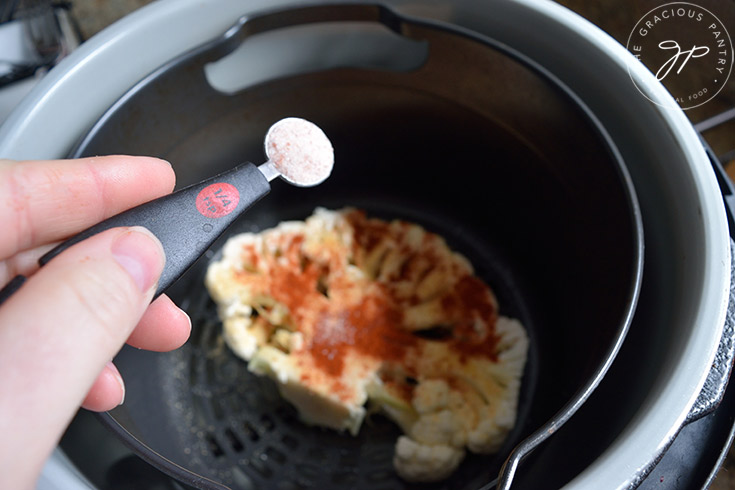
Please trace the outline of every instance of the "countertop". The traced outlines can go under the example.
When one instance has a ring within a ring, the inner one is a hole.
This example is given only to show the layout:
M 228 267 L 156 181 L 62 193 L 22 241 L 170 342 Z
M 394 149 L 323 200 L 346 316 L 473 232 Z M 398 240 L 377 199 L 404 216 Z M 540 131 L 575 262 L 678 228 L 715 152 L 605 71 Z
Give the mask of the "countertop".
M 603 29 L 624 45 L 631 31 L 641 17 L 652 9 L 666 2 L 662 0 L 599 0 L 592 2 L 585 0 L 558 0 L 561 4 L 575 11 Z M 88 38 L 111 23 L 130 12 L 147 4 L 151 0 L 72 0 L 72 14 L 77 21 L 83 38 Z M 726 169 L 731 178 L 735 178 L 735 119 L 710 131 L 706 131 L 702 134 L 718 156 L 726 156 Z M 687 110 L 687 116 L 695 124 L 731 108 L 735 107 L 735 76 L 731 76 L 727 87 L 712 100 L 698 108 Z M 726 26 L 735 26 L 735 0 L 696 0 L 697 4 L 715 13 Z M 735 450 L 731 449 L 710 490 L 735 490 Z

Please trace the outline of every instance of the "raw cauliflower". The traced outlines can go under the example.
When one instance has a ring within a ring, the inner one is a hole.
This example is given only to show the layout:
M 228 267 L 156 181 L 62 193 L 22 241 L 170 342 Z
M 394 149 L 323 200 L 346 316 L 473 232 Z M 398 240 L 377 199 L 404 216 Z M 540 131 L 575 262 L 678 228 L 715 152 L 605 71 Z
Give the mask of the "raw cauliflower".
M 418 443 L 406 436 L 400 436 L 397 441 L 395 449 L 394 464 L 401 477 L 409 481 L 424 482 L 441 480 L 451 476 L 463 459 L 465 454 L 463 449 L 459 449 L 446 445 L 427 445 Z
M 527 350 L 527 340 L 520 324 L 515 320 L 500 316 L 495 327 L 508 348 L 500 353 L 496 362 L 480 357 L 462 360 L 448 352 L 446 344 L 439 342 L 427 342 L 419 354 L 416 367 L 424 376 L 417 379 L 409 403 L 401 403 L 397 400 L 386 401 L 391 397 L 391 390 L 381 385 L 371 385 L 371 400 L 379 405 L 382 411 L 399 424 L 405 434 L 402 452 L 397 445 L 393 464 L 401 477 L 410 481 L 436 481 L 444 478 L 460 464 L 465 455 L 465 448 L 473 453 L 490 454 L 497 452 L 515 423 L 520 380 Z M 402 391 L 394 389 L 394 394 Z M 430 459 L 431 465 L 425 466 Z
M 231 238 L 225 246 L 222 259 L 211 264 L 205 281 L 223 320 L 225 340 L 233 351 L 248 362 L 250 371 L 273 378 L 283 397 L 295 406 L 304 422 L 357 434 L 369 409 L 382 411 L 402 428 L 404 435 L 397 440 L 394 459 L 395 471 L 407 481 L 433 482 L 450 476 L 461 463 L 467 450 L 477 453 L 496 453 L 515 422 L 516 406 L 528 345 L 526 333 L 519 321 L 498 315 L 498 303 L 489 287 L 476 277 L 468 259 L 450 249 L 442 238 L 411 222 L 370 219 L 359 210 L 330 211 L 319 209 L 304 222 L 287 222 L 258 234 L 244 234 Z

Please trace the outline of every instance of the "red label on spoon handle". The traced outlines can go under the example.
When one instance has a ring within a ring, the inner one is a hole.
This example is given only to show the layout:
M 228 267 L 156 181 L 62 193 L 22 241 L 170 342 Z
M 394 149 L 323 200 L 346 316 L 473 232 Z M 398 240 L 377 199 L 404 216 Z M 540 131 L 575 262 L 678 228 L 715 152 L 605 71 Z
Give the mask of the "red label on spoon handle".
M 228 183 L 215 183 L 209 185 L 200 191 L 196 199 L 196 208 L 202 216 L 209 218 L 220 218 L 226 216 L 236 209 L 240 199 L 240 194 L 236 187 Z

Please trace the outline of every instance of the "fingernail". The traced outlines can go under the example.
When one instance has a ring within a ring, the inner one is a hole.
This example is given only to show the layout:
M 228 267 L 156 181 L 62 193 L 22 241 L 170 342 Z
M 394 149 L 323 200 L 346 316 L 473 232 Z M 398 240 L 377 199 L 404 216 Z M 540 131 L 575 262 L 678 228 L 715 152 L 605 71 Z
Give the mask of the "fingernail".
M 111 251 L 116 262 L 126 270 L 141 292 L 146 292 L 156 284 L 163 268 L 164 256 L 162 247 L 156 238 L 147 230 L 141 227 L 132 227 L 116 238 L 112 245 Z
M 119 405 L 121 405 L 124 403 L 125 395 L 125 385 L 121 375 L 120 375 L 119 371 L 111 360 L 106 365 L 108 370 L 112 373 L 118 382 L 121 388 L 122 392 L 122 396 Z
M 187 312 L 182 309 L 181 310 L 182 312 L 188 321 L 189 328 L 189 332 L 191 332 L 192 326 L 192 322 L 191 318 Z

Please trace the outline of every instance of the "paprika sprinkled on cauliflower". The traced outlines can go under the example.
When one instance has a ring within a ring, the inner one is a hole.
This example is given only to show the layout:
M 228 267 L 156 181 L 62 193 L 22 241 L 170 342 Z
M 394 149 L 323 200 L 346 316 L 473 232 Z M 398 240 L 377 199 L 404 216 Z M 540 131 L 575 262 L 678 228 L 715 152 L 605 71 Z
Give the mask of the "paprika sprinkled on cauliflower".
M 450 250 L 442 238 L 412 223 L 368 218 L 363 211 L 348 209 L 337 211 L 318 209 L 304 222 L 287 222 L 261 233 L 236 235 L 225 244 L 222 259 L 210 265 L 205 281 L 222 317 L 225 341 L 236 354 L 248 361 L 250 371 L 273 378 L 284 398 L 296 406 L 304 422 L 357 434 L 366 415 L 366 404 L 387 414 L 405 433 L 397 441 L 393 463 L 400 477 L 410 481 L 436 481 L 448 477 L 460 464 L 467 450 L 478 453 L 495 453 L 515 423 L 517 398 L 528 346 L 526 333 L 519 321 L 498 315 L 498 304 L 490 288 L 475 276 L 471 265 L 464 257 Z

